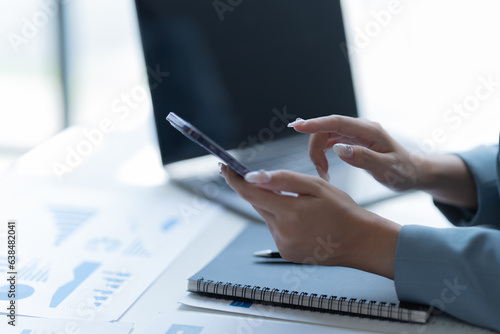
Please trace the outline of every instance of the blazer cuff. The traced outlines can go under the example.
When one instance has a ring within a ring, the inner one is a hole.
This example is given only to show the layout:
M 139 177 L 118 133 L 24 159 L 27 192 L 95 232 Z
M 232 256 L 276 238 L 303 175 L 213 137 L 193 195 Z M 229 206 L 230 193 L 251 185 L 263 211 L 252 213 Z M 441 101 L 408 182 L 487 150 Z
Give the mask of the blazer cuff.
M 478 207 L 476 211 L 461 207 L 454 206 L 434 201 L 437 207 L 450 222 L 457 226 L 470 226 L 483 225 L 500 227 L 500 204 L 499 187 L 497 173 L 497 165 L 498 145 L 493 146 L 481 146 L 469 151 L 456 154 L 463 160 L 473 176 L 476 185 L 478 197 Z

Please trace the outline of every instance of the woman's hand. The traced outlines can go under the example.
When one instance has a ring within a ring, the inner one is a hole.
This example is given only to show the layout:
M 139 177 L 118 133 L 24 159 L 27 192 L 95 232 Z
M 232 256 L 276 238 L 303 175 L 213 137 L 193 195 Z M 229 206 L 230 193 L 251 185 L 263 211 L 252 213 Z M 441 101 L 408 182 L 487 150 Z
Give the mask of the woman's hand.
M 309 153 L 312 161 L 316 166 L 319 174 L 323 179 L 329 180 L 328 168 L 328 161 L 325 154 L 328 149 L 332 147 L 342 160 L 353 166 L 364 169 L 372 175 L 377 181 L 394 190 L 401 191 L 419 188 L 421 181 L 420 165 L 425 162 L 421 156 L 413 155 L 397 142 L 377 123 L 362 119 L 333 115 L 307 120 L 299 120 L 290 124 L 296 131 L 311 134 L 309 148 Z
M 290 261 L 328 265 L 345 266 L 360 269 L 390 278 L 394 277 L 394 261 L 400 226 L 360 207 L 346 194 L 318 177 L 304 175 L 286 171 L 262 172 L 253 172 L 246 175 L 246 181 L 229 168 L 223 165 L 221 171 L 227 182 L 239 195 L 252 204 L 255 209 L 265 220 L 282 257 Z M 294 193 L 298 196 L 285 195 L 281 192 Z
M 335 115 L 306 120 L 299 119 L 289 125 L 299 132 L 311 134 L 309 148 L 309 154 L 321 177 L 328 180 L 328 162 L 325 155 L 327 149 L 332 147 L 342 160 L 353 166 L 364 169 L 372 175 L 377 181 L 394 190 L 401 191 L 414 189 L 428 192 L 437 200 L 441 202 L 473 209 L 477 207 L 477 192 L 475 183 L 469 170 L 461 158 L 453 154 L 428 156 L 407 150 L 390 136 L 379 124 L 368 120 Z

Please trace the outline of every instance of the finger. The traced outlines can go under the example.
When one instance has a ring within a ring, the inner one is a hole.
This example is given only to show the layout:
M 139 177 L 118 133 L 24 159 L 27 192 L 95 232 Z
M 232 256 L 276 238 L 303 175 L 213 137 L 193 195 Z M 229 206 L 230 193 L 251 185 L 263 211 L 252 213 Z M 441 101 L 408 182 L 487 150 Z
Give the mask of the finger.
M 323 188 L 322 182 L 325 182 L 316 177 L 283 170 L 277 170 L 279 171 L 265 172 L 267 171 L 251 172 L 244 177 L 247 182 L 257 182 L 256 185 L 260 188 L 276 192 L 287 192 L 297 194 L 303 196 L 312 196 L 317 197 Z M 261 174 L 268 175 L 264 178 Z M 290 196 L 282 196 L 284 199 Z M 261 181 L 265 179 L 265 183 Z
M 355 146 L 338 143 L 333 146 L 333 150 L 337 153 L 341 160 L 342 160 L 353 166 L 364 169 L 370 171 L 377 170 L 381 168 L 385 165 L 387 161 L 387 157 L 383 153 L 379 153 L 365 147 L 361 146 Z
M 329 182 L 329 173 L 328 175 L 329 164 L 325 154 L 328 148 L 329 144 L 329 133 L 317 133 L 311 135 L 309 141 L 309 155 L 311 160 L 315 166 L 317 170 L 319 176 Z
M 318 172 L 319 176 L 329 182 L 330 177 L 328 172 L 329 168 L 329 164 L 328 160 L 326 156 L 326 152 L 335 144 L 340 143 L 355 145 L 359 145 L 358 141 L 354 138 L 352 139 L 344 136 L 325 133 L 315 133 L 310 136 L 309 143 L 309 155 L 311 160 L 315 166 Z
M 285 210 L 290 203 L 286 201 L 287 197 L 266 190 L 258 187 L 254 184 L 248 183 L 239 175 L 224 164 L 221 169 L 221 173 L 230 187 L 234 190 L 244 199 L 254 206 L 260 208 L 269 212 L 274 213 L 279 210 Z
M 381 149 L 384 150 L 384 144 L 387 144 L 387 134 L 378 123 L 363 119 L 337 115 L 333 115 L 329 116 L 321 117 L 303 121 L 293 127 L 299 132 L 312 134 L 313 133 L 330 133 L 330 136 L 341 136 L 354 141 L 358 144 L 364 146 L 377 150 Z

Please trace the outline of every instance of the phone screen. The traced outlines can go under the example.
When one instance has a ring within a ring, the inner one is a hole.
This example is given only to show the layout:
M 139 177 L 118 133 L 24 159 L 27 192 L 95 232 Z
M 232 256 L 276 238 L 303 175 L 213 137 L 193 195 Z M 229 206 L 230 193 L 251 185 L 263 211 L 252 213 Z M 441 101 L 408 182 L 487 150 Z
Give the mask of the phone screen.
M 251 171 L 238 161 L 221 147 L 203 133 L 171 111 L 166 118 L 172 126 L 196 143 L 221 160 L 237 173 L 242 176 L 244 176 Z

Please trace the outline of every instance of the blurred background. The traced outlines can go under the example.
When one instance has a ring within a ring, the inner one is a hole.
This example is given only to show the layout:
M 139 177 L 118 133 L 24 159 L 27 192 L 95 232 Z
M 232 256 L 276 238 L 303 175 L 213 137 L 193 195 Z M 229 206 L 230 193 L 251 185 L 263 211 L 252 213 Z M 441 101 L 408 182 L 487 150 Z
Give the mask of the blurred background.
M 379 122 L 391 132 L 408 136 L 419 146 L 430 152 L 464 150 L 477 145 L 497 142 L 500 128 L 500 44 L 498 40 L 500 3 L 495 0 L 343 0 L 348 35 L 347 46 L 353 70 L 359 107 L 364 116 Z M 148 87 L 147 74 L 144 64 L 133 0 L 109 0 L 105 2 L 93 0 L 2 0 L 0 6 L 0 170 L 4 170 L 19 156 L 70 125 L 97 126 L 104 117 L 111 115 L 111 108 L 123 99 L 122 94 L 132 91 L 136 86 Z M 145 127 L 153 131 L 150 102 L 148 98 L 144 105 L 131 111 L 126 118 L 116 123 L 118 130 Z M 483 94 L 477 99 L 478 85 Z M 245 10 L 243 1 L 237 10 Z

